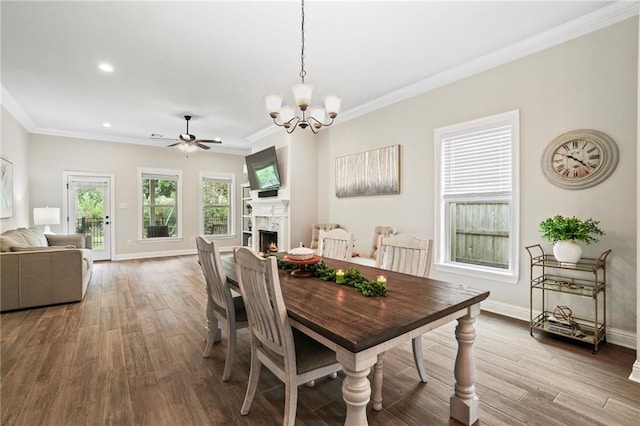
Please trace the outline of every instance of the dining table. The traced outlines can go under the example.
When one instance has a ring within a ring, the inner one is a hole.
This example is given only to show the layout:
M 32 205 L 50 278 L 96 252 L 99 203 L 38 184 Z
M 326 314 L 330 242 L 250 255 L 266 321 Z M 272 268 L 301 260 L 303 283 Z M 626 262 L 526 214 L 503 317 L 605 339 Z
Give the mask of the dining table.
M 450 417 L 466 425 L 471 425 L 479 419 L 479 400 L 474 387 L 475 373 L 473 346 L 476 336 L 474 324 L 480 312 L 480 303 L 489 296 L 489 292 L 446 282 L 323 257 L 323 262 L 335 270 L 355 268 L 368 279 L 375 280 L 381 276 L 386 277 L 387 296 L 366 297 L 350 286 L 322 280 L 314 276 L 302 277 L 291 274 L 291 270 L 279 269 L 279 277 L 283 295 L 291 325 L 335 351 L 337 360 L 342 365 L 344 373 L 342 392 L 346 407 L 345 425 L 368 425 L 366 406 L 371 399 L 372 391 L 368 375 L 384 353 L 449 322 L 456 321 L 455 335 L 458 345 L 454 369 L 455 385 L 450 397 Z M 220 258 L 230 286 L 239 292 L 235 263 L 232 254 Z M 381 389 L 374 389 L 374 407 L 381 408 Z

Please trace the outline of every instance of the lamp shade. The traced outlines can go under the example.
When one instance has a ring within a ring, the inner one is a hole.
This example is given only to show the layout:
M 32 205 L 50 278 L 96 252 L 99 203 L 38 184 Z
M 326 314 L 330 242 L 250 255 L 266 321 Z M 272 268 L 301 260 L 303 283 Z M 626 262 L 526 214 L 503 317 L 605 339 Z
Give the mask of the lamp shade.
M 60 208 L 54 208 L 46 207 L 44 208 L 34 208 L 33 212 L 34 222 L 35 225 L 55 225 L 60 224 Z

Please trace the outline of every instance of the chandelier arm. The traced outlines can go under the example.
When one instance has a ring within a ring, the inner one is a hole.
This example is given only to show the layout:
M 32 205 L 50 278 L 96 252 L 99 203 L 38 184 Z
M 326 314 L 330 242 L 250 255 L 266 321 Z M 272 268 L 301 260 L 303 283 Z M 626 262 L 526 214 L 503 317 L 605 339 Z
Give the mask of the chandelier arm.
M 322 122 L 312 116 L 311 115 L 308 119 L 308 121 L 313 121 L 321 127 L 327 127 L 332 125 L 335 119 L 336 118 L 332 118 L 330 119 L 332 120 L 327 123 Z
M 284 126 L 288 134 L 291 134 L 297 127 L 300 122 L 300 119 L 297 117 L 295 117 L 293 118 L 286 123 L 291 125 L 289 126 L 290 127 Z M 291 126 L 292 121 L 293 123 Z

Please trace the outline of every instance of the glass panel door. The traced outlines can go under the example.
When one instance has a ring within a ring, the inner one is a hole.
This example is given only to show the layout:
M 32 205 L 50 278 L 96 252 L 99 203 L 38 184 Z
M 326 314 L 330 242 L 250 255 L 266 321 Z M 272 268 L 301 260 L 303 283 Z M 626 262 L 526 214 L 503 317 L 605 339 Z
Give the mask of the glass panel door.
M 110 226 L 111 222 L 110 189 L 111 182 L 109 177 L 93 176 L 76 176 L 70 175 L 67 183 L 68 193 L 68 226 L 69 234 L 78 233 L 90 235 L 92 239 L 94 260 L 111 260 L 111 249 Z

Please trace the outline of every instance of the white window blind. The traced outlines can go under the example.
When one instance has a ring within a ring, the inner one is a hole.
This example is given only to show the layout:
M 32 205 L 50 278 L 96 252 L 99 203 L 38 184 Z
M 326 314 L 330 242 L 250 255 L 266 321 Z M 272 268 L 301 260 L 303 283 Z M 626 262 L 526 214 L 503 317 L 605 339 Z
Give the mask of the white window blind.
M 157 180 L 178 181 L 178 175 L 167 174 L 149 173 L 143 172 L 142 174 L 142 178 L 146 180 L 148 179 L 151 180 Z
M 209 183 L 213 184 L 218 183 L 230 184 L 232 183 L 232 179 L 231 178 L 219 177 L 203 177 L 203 181 Z
M 509 194 L 512 188 L 512 125 L 502 125 L 496 127 L 445 137 L 442 141 L 442 161 L 443 173 L 442 194 L 445 198 L 467 194 L 487 195 L 492 194 Z

